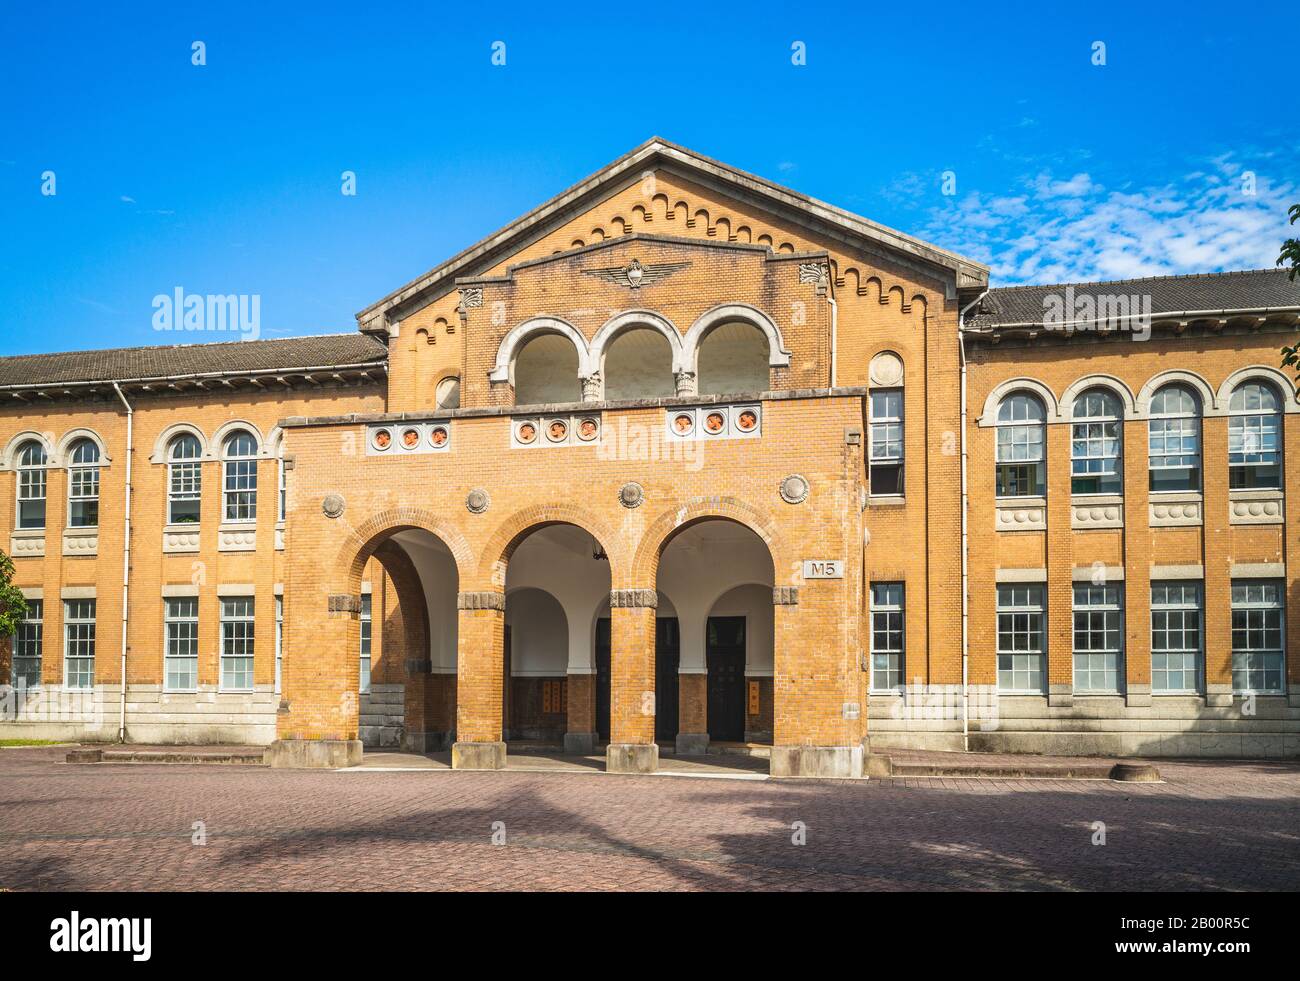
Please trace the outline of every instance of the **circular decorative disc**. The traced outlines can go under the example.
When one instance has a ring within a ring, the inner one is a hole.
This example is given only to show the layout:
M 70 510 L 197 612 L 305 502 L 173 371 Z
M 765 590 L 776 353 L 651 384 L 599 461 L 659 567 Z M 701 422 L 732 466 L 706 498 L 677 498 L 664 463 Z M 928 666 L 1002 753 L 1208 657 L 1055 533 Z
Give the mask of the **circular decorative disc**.
M 619 494 L 620 503 L 627 508 L 636 508 L 644 501 L 644 491 L 641 485 L 635 482 L 627 482 L 621 488 Z
M 472 513 L 482 513 L 486 511 L 490 504 L 490 498 L 486 490 L 477 488 L 470 491 L 466 499 L 466 505 L 468 510 Z
M 330 518 L 338 518 L 343 512 L 345 508 L 345 502 L 343 497 L 339 494 L 331 493 L 323 498 L 322 503 L 322 510 L 325 515 Z
M 791 504 L 802 503 L 808 496 L 811 486 L 806 478 L 798 474 L 792 474 L 783 479 L 780 485 L 780 494 L 783 500 Z

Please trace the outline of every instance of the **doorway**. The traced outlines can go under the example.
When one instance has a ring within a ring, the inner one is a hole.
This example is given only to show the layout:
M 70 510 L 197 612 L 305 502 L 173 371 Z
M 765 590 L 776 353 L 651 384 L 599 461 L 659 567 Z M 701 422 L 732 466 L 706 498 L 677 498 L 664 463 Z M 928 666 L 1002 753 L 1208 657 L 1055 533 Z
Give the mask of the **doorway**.
M 709 617 L 707 623 L 706 660 L 708 677 L 707 692 L 707 721 L 710 740 L 722 742 L 743 742 L 745 729 L 745 681 L 746 617 Z

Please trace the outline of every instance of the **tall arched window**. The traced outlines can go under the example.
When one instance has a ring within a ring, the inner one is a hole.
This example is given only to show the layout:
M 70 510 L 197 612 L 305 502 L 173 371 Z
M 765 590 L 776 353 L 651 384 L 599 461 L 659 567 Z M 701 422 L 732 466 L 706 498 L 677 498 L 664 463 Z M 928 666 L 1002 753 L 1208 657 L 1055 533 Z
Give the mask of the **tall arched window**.
M 1045 411 L 1042 403 L 1036 395 L 1020 392 L 1009 395 L 1000 402 L 997 416 L 996 461 L 996 497 L 1003 498 L 1029 496 L 1043 496 L 1045 492 Z
M 1279 397 L 1271 384 L 1258 382 L 1247 382 L 1237 387 L 1231 396 L 1229 408 L 1229 487 L 1233 489 L 1281 488 L 1280 448 L 1281 418 Z
M 171 441 L 168 448 L 168 523 L 196 523 L 200 521 L 201 477 L 201 461 L 202 450 L 198 438 L 191 434 L 181 434 Z
M 1200 400 L 1190 388 L 1179 383 L 1160 388 L 1152 398 L 1149 425 L 1149 486 L 1151 491 L 1195 491 L 1200 489 L 1201 450 L 1200 445 Z
M 1072 470 L 1072 493 L 1077 495 L 1096 494 L 1121 494 L 1123 488 L 1121 457 L 1121 424 L 1122 408 L 1118 398 L 1112 393 L 1100 387 L 1083 392 L 1074 402 L 1073 412 L 1071 462 Z
M 226 437 L 223 446 L 223 493 L 224 499 L 223 518 L 227 521 L 255 521 L 257 508 L 257 444 L 255 439 L 248 431 L 238 430 Z
M 69 452 L 68 525 L 73 528 L 96 527 L 98 523 L 99 509 L 99 470 L 100 455 L 99 448 L 91 439 L 81 438 L 72 445 Z
M 17 484 L 18 529 L 41 529 L 45 527 L 47 474 L 47 455 L 40 441 L 30 440 L 21 446 L 18 453 Z

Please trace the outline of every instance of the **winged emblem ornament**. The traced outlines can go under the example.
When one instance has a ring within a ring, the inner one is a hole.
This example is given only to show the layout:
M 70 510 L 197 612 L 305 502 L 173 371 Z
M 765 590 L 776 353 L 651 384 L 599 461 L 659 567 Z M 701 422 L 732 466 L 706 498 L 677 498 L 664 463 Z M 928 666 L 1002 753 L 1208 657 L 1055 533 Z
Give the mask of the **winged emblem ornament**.
M 677 271 L 690 265 L 690 262 L 663 263 L 651 263 L 643 264 L 634 258 L 629 265 L 622 267 L 610 267 L 582 270 L 585 274 L 633 289 L 660 281 Z

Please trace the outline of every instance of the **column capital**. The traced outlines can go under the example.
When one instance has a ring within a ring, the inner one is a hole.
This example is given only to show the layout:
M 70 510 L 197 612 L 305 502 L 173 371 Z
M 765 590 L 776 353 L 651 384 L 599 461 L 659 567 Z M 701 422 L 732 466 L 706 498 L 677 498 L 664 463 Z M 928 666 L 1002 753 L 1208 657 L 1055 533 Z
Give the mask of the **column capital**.
M 629 589 L 616 589 L 610 591 L 610 602 L 611 608 L 657 608 L 657 591 L 652 588 L 633 588 Z
M 469 592 L 459 592 L 457 596 L 457 610 L 484 610 L 505 611 L 505 593 L 498 591 L 471 591 Z

